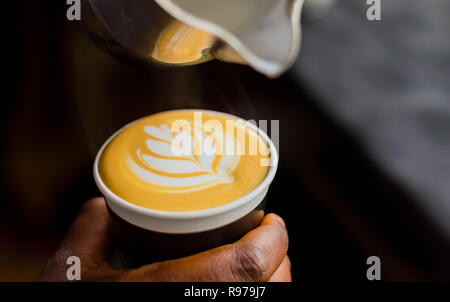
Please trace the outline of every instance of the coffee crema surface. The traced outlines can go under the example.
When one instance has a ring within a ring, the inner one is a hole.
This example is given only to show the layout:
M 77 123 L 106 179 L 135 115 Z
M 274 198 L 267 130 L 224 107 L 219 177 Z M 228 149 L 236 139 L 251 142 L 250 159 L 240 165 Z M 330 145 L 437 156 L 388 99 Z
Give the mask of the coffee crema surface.
M 252 191 L 263 181 L 269 170 L 270 154 L 269 147 L 256 131 L 242 121 L 223 115 L 200 111 L 181 110 L 155 114 L 133 122 L 120 131 L 107 145 L 100 156 L 98 167 L 101 179 L 109 190 L 126 201 L 150 209 L 169 211 L 191 211 L 212 208 L 232 202 Z

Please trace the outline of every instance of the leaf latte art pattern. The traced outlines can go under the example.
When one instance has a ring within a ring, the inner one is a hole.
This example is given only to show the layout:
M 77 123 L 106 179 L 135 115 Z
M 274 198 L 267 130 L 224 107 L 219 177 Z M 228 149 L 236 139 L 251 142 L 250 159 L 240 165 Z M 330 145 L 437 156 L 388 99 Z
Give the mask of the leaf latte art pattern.
M 146 116 L 123 127 L 108 140 L 98 158 L 98 170 L 101 180 L 111 192 L 125 201 L 145 208 L 166 211 L 194 211 L 217 207 L 237 200 L 252 191 L 260 185 L 268 174 L 269 167 L 263 163 L 271 159 L 270 149 L 256 128 L 237 117 L 223 113 L 204 110 L 174 110 Z
M 219 137 L 194 128 L 192 132 L 180 131 L 174 135 L 168 125 L 163 124 L 158 127 L 154 126 L 146 126 L 141 130 L 145 132 L 145 143 L 135 150 L 135 156 L 129 156 L 128 165 L 132 172 L 140 179 L 157 187 L 157 191 L 168 193 L 178 193 L 191 192 L 205 189 L 219 184 L 232 183 L 234 180 L 231 174 L 240 161 L 239 150 L 240 146 L 238 141 L 222 133 Z M 231 155 L 223 154 L 224 146 L 232 146 L 237 152 Z

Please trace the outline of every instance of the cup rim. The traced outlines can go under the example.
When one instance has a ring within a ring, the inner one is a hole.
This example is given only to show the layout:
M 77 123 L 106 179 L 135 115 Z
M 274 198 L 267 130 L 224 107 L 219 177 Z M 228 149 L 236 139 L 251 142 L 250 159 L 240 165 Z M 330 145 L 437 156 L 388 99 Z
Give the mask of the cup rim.
M 278 153 L 274 144 L 265 132 L 251 123 L 245 124 L 257 131 L 258 135 L 270 146 L 270 161 L 271 165 L 266 176 L 260 184 L 250 192 L 235 200 L 216 207 L 198 210 L 188 211 L 172 211 L 151 209 L 131 203 L 120 197 L 110 190 L 104 183 L 99 174 L 98 166 L 100 158 L 104 150 L 115 137 L 125 129 L 145 118 L 151 115 L 147 115 L 125 125 L 111 135 L 104 143 L 97 153 L 94 163 L 93 173 L 95 182 L 105 198 L 106 202 L 112 202 L 121 207 L 145 216 L 161 218 L 178 219 L 188 219 L 210 217 L 231 211 L 243 205 L 252 200 L 269 187 L 275 176 L 278 165 Z M 176 112 L 199 112 L 226 117 L 245 122 L 245 120 L 232 114 L 211 110 L 200 109 L 177 109 L 158 112 L 153 114 Z

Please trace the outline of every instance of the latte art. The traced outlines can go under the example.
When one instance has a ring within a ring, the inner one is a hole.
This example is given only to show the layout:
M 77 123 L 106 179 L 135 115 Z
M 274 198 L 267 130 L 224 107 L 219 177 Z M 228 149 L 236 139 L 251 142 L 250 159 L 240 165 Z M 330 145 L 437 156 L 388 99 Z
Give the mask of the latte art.
M 131 203 L 152 209 L 171 211 L 190 211 L 210 208 L 222 205 L 238 199 L 256 188 L 263 181 L 270 167 L 260 164 L 270 160 L 269 148 L 266 143 L 253 128 L 227 115 L 216 115 L 209 112 L 187 111 L 180 110 L 160 113 L 136 121 L 124 128 L 107 144 L 99 159 L 99 174 L 106 187 L 119 197 Z M 254 142 L 257 142 L 259 147 L 255 153 Z M 233 122 L 233 131 L 229 131 L 230 122 Z
M 170 129 L 165 123 L 158 127 L 152 126 L 145 126 L 142 130 L 149 136 L 145 143 L 146 147 L 144 150 L 137 148 L 136 155 L 139 160 L 137 163 L 130 155 L 129 162 L 130 168 L 135 174 L 139 178 L 147 182 L 160 187 L 159 191 L 169 193 L 181 193 L 200 190 L 223 183 L 230 183 L 235 180 L 231 174 L 239 163 L 240 155 L 220 155 L 218 154 L 222 147 L 218 141 L 214 141 L 210 133 L 206 133 L 194 128 L 194 135 L 181 130 L 175 137 L 172 133 Z M 239 142 L 228 137 L 223 134 L 227 145 L 236 145 L 239 149 Z M 202 145 L 203 151 L 196 155 L 194 151 L 202 141 L 204 144 Z

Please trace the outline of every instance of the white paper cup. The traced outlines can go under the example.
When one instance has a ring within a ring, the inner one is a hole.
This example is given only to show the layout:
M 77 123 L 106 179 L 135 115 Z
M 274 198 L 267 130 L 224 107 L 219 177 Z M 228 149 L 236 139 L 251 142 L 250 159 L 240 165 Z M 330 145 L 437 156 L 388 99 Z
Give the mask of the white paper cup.
M 98 168 L 99 160 L 104 150 L 115 136 L 135 122 L 132 122 L 115 133 L 106 141 L 97 154 L 94 165 L 94 180 L 105 198 L 113 223 L 114 236 L 129 254 L 141 255 L 145 258 L 150 255 L 160 259 L 168 259 L 183 256 L 222 245 L 238 239 L 259 224 L 264 216 L 265 198 L 270 185 L 275 176 L 278 163 L 278 153 L 273 143 L 263 131 L 258 132 L 262 139 L 269 144 L 271 154 L 270 159 L 271 166 L 265 178 L 256 188 L 240 198 L 224 205 L 208 209 L 184 212 L 164 211 L 145 208 L 131 203 L 121 198 L 108 189 L 101 179 Z M 174 111 L 193 111 L 228 117 L 234 120 L 243 120 L 235 116 L 215 111 L 190 109 Z M 254 130 L 258 130 L 257 126 L 250 125 Z

